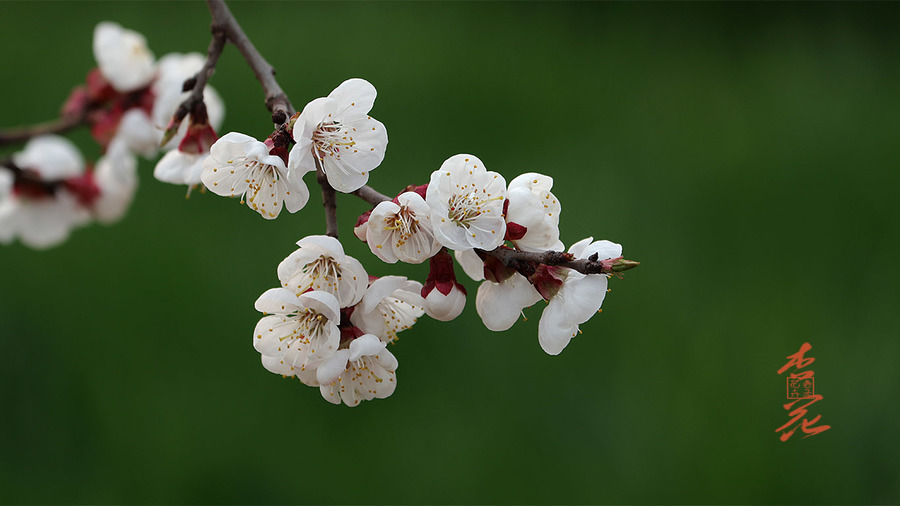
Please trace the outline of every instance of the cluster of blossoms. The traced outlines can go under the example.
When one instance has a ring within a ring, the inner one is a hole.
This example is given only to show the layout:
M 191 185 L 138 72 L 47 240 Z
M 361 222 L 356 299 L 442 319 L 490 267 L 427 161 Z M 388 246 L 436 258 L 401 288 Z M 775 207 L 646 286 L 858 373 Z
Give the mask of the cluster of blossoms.
M 611 264 L 621 259 L 621 245 L 589 238 L 572 245 L 566 254 L 559 238 L 560 203 L 551 191 L 553 178 L 537 173 L 523 173 L 509 183 L 474 155 L 458 154 L 447 159 L 424 186 L 410 186 L 392 200 L 386 198 L 358 219 L 354 232 L 385 263 L 431 263 L 425 285 L 397 275 L 371 279 L 357 260 L 345 254 L 339 240 L 328 236 L 310 236 L 298 241 L 299 248 L 277 267 L 281 287 L 267 291 L 257 300 L 256 309 L 266 314 L 255 329 L 253 342 L 267 370 L 320 388 L 325 399 L 353 406 L 363 400 L 386 397 L 395 389 L 397 360 L 385 347 L 424 314 L 441 321 L 453 320 L 464 310 L 467 292 L 455 277 L 451 248 L 467 275 L 481 282 L 476 298 L 476 308 L 486 327 L 494 332 L 510 329 L 525 308 L 543 299 L 548 302 L 539 323 L 539 343 L 548 354 L 558 355 L 579 331 L 578 327 L 599 311 L 607 291 L 608 274 L 583 274 L 570 268 L 532 262 L 513 269 L 487 253 L 498 248 L 528 252 L 555 251 L 569 260 L 582 259 Z M 328 97 L 317 98 L 262 142 L 242 133 L 230 132 L 213 144 L 200 178 L 213 193 L 240 198 L 266 219 L 276 219 L 283 207 L 293 214 L 305 205 L 310 193 L 302 179 L 307 172 L 321 171 L 334 189 L 347 193 L 360 189 L 383 159 L 388 141 L 385 126 L 368 115 L 376 95 L 374 86 L 361 79 L 351 79 L 338 86 Z
M 218 57 L 211 45 L 210 56 L 170 54 L 155 62 L 142 36 L 112 23 L 101 23 L 94 32 L 94 51 L 98 66 L 68 100 L 62 114 L 86 124 L 105 152 L 92 171 L 87 169 L 77 149 L 61 137 L 35 137 L 0 170 L 0 242 L 16 239 L 35 247 L 47 247 L 64 240 L 71 228 L 91 220 L 114 221 L 125 213 L 137 183 L 137 155 L 155 156 L 160 147 L 166 152 L 154 169 L 156 179 L 237 198 L 268 220 L 303 209 L 311 196 L 303 177 L 312 171 L 323 189 L 329 235 L 306 236 L 276 270 L 280 285 L 261 294 L 254 307 L 263 314 L 253 333 L 253 344 L 267 370 L 318 388 L 327 401 L 354 406 L 365 400 L 389 397 L 396 387 L 397 358 L 386 348 L 425 314 L 438 321 L 452 321 L 464 311 L 468 294 L 453 272 L 455 262 L 475 281 L 480 281 L 474 305 L 485 326 L 495 332 L 512 328 L 525 308 L 546 300 L 538 328 L 539 344 L 548 354 L 558 355 L 602 305 L 610 276 L 637 264 L 623 259 L 621 245 L 587 238 L 566 249 L 558 236 L 561 204 L 552 191 L 553 178 L 529 171 L 509 181 L 471 154 L 458 154 L 445 160 L 424 185 L 411 185 L 392 199 L 366 186 L 371 172 L 383 162 L 388 141 L 386 126 L 369 115 L 377 95 L 374 86 L 362 79 L 348 79 L 326 96 L 311 101 L 297 114 L 273 114 L 276 129 L 264 141 L 237 131 L 216 137 L 224 109 L 217 94 L 194 76 L 209 75 Z M 430 268 L 425 284 L 395 275 L 372 278 L 358 260 L 346 254 L 336 235 L 334 191 L 356 194 L 374 206 L 357 220 L 354 232 L 382 262 L 420 264 L 428 260 Z M 209 0 L 214 19 L 226 11 L 219 0 Z
M 95 219 L 103 224 L 118 221 L 128 210 L 138 184 L 138 155 L 154 158 L 161 149 L 166 151 L 155 171 L 156 178 L 169 183 L 199 185 L 200 164 L 216 138 L 214 128 L 220 125 L 224 116 L 224 104 L 214 89 L 207 87 L 204 93 L 204 103 L 192 112 L 190 121 L 184 122 L 164 145 L 164 134 L 176 109 L 184 98 L 183 83 L 200 70 L 206 59 L 199 53 L 181 54 L 173 53 L 156 60 L 142 35 L 110 22 L 102 22 L 95 27 L 93 38 L 93 53 L 98 66 L 87 74 L 86 83 L 72 91 L 61 112 L 64 121 L 87 125 L 104 154 L 92 166 L 86 164 L 78 149 L 68 140 L 55 134 L 32 138 L 22 150 L 0 164 L 0 242 L 8 243 L 16 239 L 33 248 L 47 248 L 65 241 L 72 229 Z
M 368 115 L 376 96 L 375 88 L 363 79 L 351 79 L 344 82 L 327 97 L 319 98 L 311 102 L 283 128 L 276 131 L 263 142 L 241 133 L 231 131 L 213 144 L 203 166 L 201 181 L 211 191 L 217 195 L 239 197 L 266 219 L 275 219 L 284 207 L 292 214 L 304 207 L 309 198 L 309 191 L 302 178 L 306 173 L 322 170 L 333 188 L 342 192 L 353 192 L 367 183 L 370 172 L 383 161 L 387 141 L 385 125 Z M 288 151 L 289 143 L 294 146 Z

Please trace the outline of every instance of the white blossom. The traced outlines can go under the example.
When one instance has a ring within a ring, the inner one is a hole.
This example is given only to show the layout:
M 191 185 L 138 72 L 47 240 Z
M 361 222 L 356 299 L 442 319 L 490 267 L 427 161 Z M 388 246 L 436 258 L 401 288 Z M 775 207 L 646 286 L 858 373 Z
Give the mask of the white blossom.
M 261 319 L 254 330 L 253 345 L 261 355 L 264 367 L 273 373 L 296 377 L 309 386 L 319 386 L 316 377 L 316 368 L 336 352 L 340 341 L 340 331 L 337 326 L 340 316 L 337 299 L 329 293 L 313 291 L 298 295 L 282 288 L 273 288 L 261 295 L 254 305 L 258 311 L 268 314 Z
M 398 363 L 393 354 L 386 349 L 386 343 L 371 334 L 365 334 L 353 340 L 347 348 L 339 350 L 317 368 L 317 380 L 320 385 L 321 396 L 330 402 L 338 404 L 342 401 L 348 406 L 356 406 L 363 400 L 386 398 L 392 394 L 396 386 L 396 371 Z
M 152 124 L 151 119 L 142 108 L 131 108 L 126 111 L 121 118 L 117 127 L 115 135 L 110 143 L 121 142 L 125 144 L 129 150 L 148 158 L 155 157 L 159 150 L 159 144 L 162 138 L 162 132 Z
M 150 84 L 156 73 L 153 54 L 148 48 L 146 38 L 141 34 L 132 30 L 126 29 L 115 23 L 106 21 L 98 24 L 95 28 L 93 36 L 93 50 L 95 59 L 103 76 L 112 86 L 116 90 L 123 93 L 137 90 Z
M 193 186 L 201 183 L 201 177 L 203 170 L 203 163 L 209 155 L 209 153 L 187 153 L 177 149 L 172 149 L 160 158 L 154 169 L 154 176 L 157 180 L 173 184 L 182 184 Z
M 92 208 L 96 219 L 102 223 L 111 223 L 120 220 L 129 208 L 138 184 L 138 177 L 137 173 L 138 161 L 122 142 L 113 141 L 109 146 L 105 155 L 97 161 L 94 171 L 94 179 L 100 191 L 100 195 L 94 202 Z
M 151 115 L 153 124 L 158 134 L 157 144 L 161 142 L 164 132 L 180 104 L 187 98 L 190 92 L 183 91 L 183 83 L 201 70 L 207 58 L 199 53 L 193 52 L 188 54 L 172 53 L 164 55 L 158 62 L 158 78 L 151 84 L 155 98 Z M 215 131 L 219 131 L 225 116 L 225 107 L 222 98 L 214 88 L 208 84 L 203 89 L 203 98 L 208 117 L 208 123 Z M 186 119 L 181 124 L 177 132 L 162 148 L 166 150 L 176 149 L 185 137 L 190 121 Z M 174 183 L 177 184 L 199 184 L 199 175 L 194 183 Z
M 247 205 L 258 212 L 266 219 L 276 219 L 284 206 L 292 213 L 301 209 L 307 203 L 309 192 L 300 174 L 289 175 L 282 159 L 278 156 L 269 154 L 269 149 L 264 143 L 242 133 L 230 132 L 219 139 L 211 147 L 209 156 L 203 163 L 202 182 L 212 192 L 222 196 L 239 196 L 246 199 Z
M 355 307 L 350 319 L 353 324 L 364 332 L 378 336 L 382 341 L 391 342 L 397 340 L 397 333 L 411 327 L 424 312 L 424 302 L 421 296 L 422 284 L 400 276 L 384 276 L 374 281 L 369 287 L 359 304 Z
M 475 281 L 480 281 L 485 280 L 484 273 L 484 263 L 473 249 L 469 249 L 465 250 L 458 250 L 454 251 L 454 255 L 457 261 L 468 276 Z
M 476 295 L 476 309 L 487 329 L 494 331 L 504 331 L 509 329 L 518 319 L 524 308 L 529 307 L 542 299 L 540 294 L 525 277 L 516 272 L 502 282 L 485 281 L 480 285 Z
M 551 355 L 558 355 L 579 332 L 579 325 L 584 323 L 598 312 L 607 293 L 608 275 L 602 274 L 594 274 L 586 275 L 570 269 L 564 269 L 566 276 L 560 289 L 550 300 L 541 317 L 539 325 L 539 342 L 544 351 Z M 622 253 L 622 246 L 605 240 L 593 242 L 593 238 L 587 238 L 571 246 L 569 250 L 576 258 L 585 259 L 596 253 L 599 260 L 603 260 L 620 257 Z
M 433 256 L 441 247 L 434 236 L 430 219 L 430 210 L 424 199 L 416 192 L 406 192 L 397 197 L 398 203 L 387 201 L 379 203 L 372 212 L 367 223 L 366 241 L 373 253 L 386 263 L 395 263 L 399 260 L 408 263 L 416 264 L 421 263 Z
M 494 172 L 487 171 L 481 161 L 473 155 L 459 154 L 450 158 L 443 163 L 440 169 L 432 173 L 426 196 L 426 200 L 431 209 L 431 217 L 435 236 L 442 245 L 455 250 L 478 248 L 486 250 L 494 249 L 503 243 L 506 230 L 506 224 L 503 217 L 503 205 L 506 194 L 506 183 L 502 176 Z
M 506 220 L 510 228 L 513 223 L 526 229 L 524 235 L 511 241 L 520 250 L 536 252 L 548 250 L 561 251 L 565 248 L 559 238 L 559 215 L 561 207 L 556 197 L 550 192 L 553 182 L 551 177 L 536 173 L 525 173 L 515 178 L 510 182 L 507 193 L 508 205 L 506 213 Z
M 299 294 L 311 289 L 330 293 L 336 297 L 340 307 L 350 307 L 362 299 L 368 285 L 368 275 L 359 261 L 349 255 L 345 255 L 341 243 L 333 237 L 322 235 L 313 235 L 305 237 L 297 242 L 298 248 L 280 263 L 277 270 L 279 279 L 283 287 Z
M 436 320 L 445 322 L 451 321 L 460 315 L 464 309 L 467 297 L 465 292 L 460 289 L 460 285 L 453 283 L 450 290 L 447 294 L 442 293 L 438 287 L 433 288 L 424 298 L 424 305 L 425 313 L 430 317 Z
M 320 168 L 324 171 L 331 186 L 342 192 L 351 192 L 365 185 L 368 180 L 370 171 L 375 169 L 383 160 L 388 139 L 384 125 L 368 115 L 376 97 L 376 90 L 369 82 L 358 78 L 345 81 L 330 93 L 328 97 L 318 98 L 306 105 L 295 122 L 292 133 L 296 144 L 289 154 L 289 170 L 304 173 Z
M 61 183 L 52 193 L 42 189 L 35 191 L 23 187 L 17 188 L 13 178 L 7 169 L 0 168 L 4 181 L 0 186 L 5 186 L 7 191 L 0 193 L 0 242 L 9 243 L 17 238 L 25 245 L 38 249 L 45 249 L 64 242 L 73 228 L 87 223 L 90 219 L 90 211 Z M 16 167 L 28 172 L 42 181 L 63 183 L 67 179 L 79 178 L 84 172 L 84 162 L 80 153 L 70 141 L 58 136 L 48 135 L 32 138 L 20 152 L 13 154 L 12 159 Z

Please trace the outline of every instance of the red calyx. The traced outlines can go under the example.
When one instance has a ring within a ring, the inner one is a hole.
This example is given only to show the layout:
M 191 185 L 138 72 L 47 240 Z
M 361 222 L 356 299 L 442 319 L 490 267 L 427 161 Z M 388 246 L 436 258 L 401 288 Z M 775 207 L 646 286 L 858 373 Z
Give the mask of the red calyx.
M 455 285 L 465 295 L 466 291 L 462 284 L 457 282 L 453 268 L 453 259 L 444 247 L 439 252 L 430 259 L 430 271 L 425 283 L 421 292 L 422 297 L 426 297 L 436 288 L 442 295 L 448 295 Z
M 75 195 L 79 203 L 86 207 L 91 207 L 98 197 L 100 196 L 101 192 L 93 176 L 93 171 L 88 171 L 81 175 L 64 180 L 63 185 L 68 191 Z
M 516 271 L 513 269 L 507 268 L 500 260 L 495 257 L 489 255 L 484 258 L 484 273 L 485 279 L 491 281 L 499 283 L 511 277 Z
M 37 173 L 28 169 L 15 172 L 15 179 L 12 190 L 14 195 L 18 197 L 33 200 L 39 200 L 52 198 L 59 184 L 58 182 L 49 182 L 43 181 Z
M 87 111 L 89 103 L 88 90 L 83 86 L 74 88 L 61 109 L 61 116 L 65 118 L 80 118 Z
M 211 145 L 216 142 L 218 136 L 212 127 L 207 123 L 194 123 L 192 116 L 186 135 L 178 147 L 179 151 L 186 153 L 194 154 L 209 153 Z
M 373 210 L 369 210 L 359 216 L 354 226 L 354 228 L 358 227 L 364 224 L 368 221 Z
M 525 235 L 528 228 L 513 222 L 507 222 L 507 226 L 506 231 L 505 240 L 514 241 L 521 239 Z
M 426 194 L 428 186 L 427 182 L 426 184 L 418 186 L 414 185 L 409 185 L 399 194 L 392 199 L 393 203 L 399 204 L 398 197 L 404 193 L 410 192 L 414 192 L 420 195 L 424 199 L 426 198 Z
M 536 268 L 534 273 L 528 278 L 533 285 L 545 300 L 549 300 L 558 293 L 566 277 L 566 268 L 557 266 L 550 266 L 543 264 L 539 264 Z
M 119 94 L 103 76 L 99 68 L 95 68 L 88 73 L 86 80 L 87 90 L 87 95 L 91 102 L 97 104 L 109 101 L 115 98 Z

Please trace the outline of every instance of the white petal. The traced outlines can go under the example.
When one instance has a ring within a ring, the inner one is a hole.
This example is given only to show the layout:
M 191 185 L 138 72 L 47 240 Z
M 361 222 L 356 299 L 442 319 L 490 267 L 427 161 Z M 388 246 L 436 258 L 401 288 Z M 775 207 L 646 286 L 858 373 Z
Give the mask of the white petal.
M 337 381 L 338 377 L 346 370 L 351 351 L 347 349 L 342 349 L 337 351 L 329 358 L 319 365 L 316 372 L 316 376 L 317 380 L 320 385 L 327 385 Z
M 263 355 L 268 356 L 281 357 L 284 353 L 279 349 L 282 344 L 280 338 L 292 334 L 297 328 L 296 320 L 286 318 L 282 316 L 272 315 L 262 317 L 257 324 L 253 333 L 253 344 L 255 349 Z
M 466 274 L 472 279 L 476 281 L 484 280 L 484 264 L 480 257 L 475 252 L 472 248 L 465 250 L 458 250 L 454 251 L 454 256 Z
M 588 245 L 590 245 L 593 240 L 593 237 L 588 237 L 577 242 L 570 246 L 568 252 L 573 254 L 576 258 L 586 258 L 584 252 Z
M 588 320 L 599 310 L 605 297 L 608 284 L 608 279 L 606 275 L 598 274 L 585 275 L 577 272 L 571 272 L 558 293 L 551 299 L 550 304 L 564 304 L 567 317 L 576 324 L 581 324 Z
M 319 291 L 312 291 L 299 295 L 298 299 L 300 304 L 304 307 L 310 308 L 321 314 L 333 322 L 339 322 L 339 311 L 340 307 L 336 298 L 330 293 Z
M 328 95 L 328 98 L 334 99 L 337 104 L 337 110 L 339 115 L 349 114 L 356 114 L 365 115 L 370 111 L 376 98 L 377 93 L 375 87 L 366 80 L 358 78 L 352 78 L 343 82 Z
M 106 224 L 115 222 L 122 218 L 130 206 L 138 184 L 137 168 L 138 162 L 135 156 L 122 144 L 114 140 L 110 144 L 106 154 L 97 161 L 94 173 L 94 179 L 101 193 L 99 197 L 93 202 L 93 212 L 98 221 Z
M 147 158 L 151 158 L 156 155 L 159 149 L 159 145 L 163 136 L 163 132 L 155 127 L 151 120 L 143 110 L 134 108 L 125 112 L 121 119 L 113 142 L 117 139 L 123 140 L 130 150 Z
M 551 355 L 557 355 L 566 347 L 569 342 L 578 332 L 578 325 L 569 320 L 565 315 L 561 305 L 552 306 L 548 304 L 541 317 L 539 324 L 539 341 L 542 348 L 545 352 Z
M 383 276 L 375 281 L 371 284 L 363 297 L 359 308 L 362 312 L 367 313 L 372 312 L 375 308 L 377 304 L 381 302 L 383 298 L 388 296 L 397 290 L 406 285 L 407 278 L 402 276 Z
M 33 170 L 46 180 L 58 180 L 80 175 L 84 172 L 84 162 L 81 154 L 72 142 L 63 137 L 52 135 L 45 135 L 30 139 L 21 152 L 14 153 L 12 157 L 14 164 L 20 168 Z
M 316 245 L 328 251 L 329 255 L 338 261 L 342 261 L 345 254 L 342 245 L 339 240 L 333 237 L 325 235 L 311 235 L 305 237 L 296 243 L 302 248 L 307 245 Z
M 376 355 L 386 348 L 386 343 L 382 342 L 379 338 L 371 334 L 366 334 L 353 340 L 350 344 L 349 350 L 350 352 L 349 360 L 354 361 L 359 359 L 364 356 Z
M 294 376 L 294 372 L 291 367 L 284 362 L 281 357 L 277 357 L 261 355 L 261 362 L 265 369 L 273 373 L 285 376 Z
M 94 56 L 103 75 L 117 91 L 124 92 L 133 91 L 148 85 L 155 75 L 154 54 L 148 49 L 145 37 L 139 33 L 123 28 L 114 22 L 100 22 L 94 30 L 93 45 Z
M 580 255 L 575 255 L 580 258 L 586 258 L 596 253 L 597 253 L 599 261 L 600 260 L 615 258 L 622 256 L 622 252 L 623 250 L 621 245 L 607 240 L 600 240 L 593 243 L 586 247 Z
M 543 298 L 523 275 L 516 273 L 502 283 L 495 283 L 487 280 L 480 285 L 476 297 L 476 309 L 483 322 L 488 329 L 494 331 L 503 331 L 509 329 L 518 319 L 523 309 L 532 305 Z
M 439 321 L 451 321 L 461 314 L 465 306 L 467 296 L 454 286 L 454 287 L 446 296 L 436 289 L 432 290 L 425 299 L 425 311 L 428 316 Z
M 281 288 L 272 288 L 263 293 L 257 300 L 254 306 L 257 311 L 269 314 L 288 314 L 297 311 L 300 306 L 300 302 L 295 294 L 288 290 Z

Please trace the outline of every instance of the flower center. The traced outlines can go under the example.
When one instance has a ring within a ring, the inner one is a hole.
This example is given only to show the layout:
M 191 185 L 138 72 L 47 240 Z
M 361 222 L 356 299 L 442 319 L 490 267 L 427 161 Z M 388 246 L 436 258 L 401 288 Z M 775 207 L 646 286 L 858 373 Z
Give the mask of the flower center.
M 298 323 L 298 327 L 293 333 L 280 338 L 281 342 L 288 339 L 298 339 L 305 344 L 309 344 L 321 335 L 325 333 L 325 327 L 328 322 L 327 318 L 314 310 L 308 308 L 297 311 L 296 318 Z
M 401 246 L 407 242 L 409 238 L 419 230 L 419 223 L 414 212 L 410 211 L 407 206 L 401 206 L 400 210 L 396 213 L 390 216 L 385 217 L 385 229 L 394 231 L 399 236 L 397 239 L 397 246 Z
M 473 220 L 485 212 L 484 208 L 489 202 L 503 198 L 499 197 L 490 198 L 490 194 L 479 195 L 477 190 L 464 194 L 455 194 L 451 196 L 448 202 L 448 215 L 449 219 L 458 225 L 463 227 L 468 228 Z
M 279 179 L 279 174 L 274 165 L 262 163 L 256 160 L 249 160 L 245 159 L 243 162 L 244 170 L 248 171 L 245 182 L 248 184 L 247 199 L 253 209 L 259 211 L 258 207 L 254 202 L 265 184 L 270 187 L 277 183 Z
M 341 271 L 340 264 L 335 261 L 333 257 L 327 257 L 323 255 L 317 259 L 309 263 L 304 267 L 303 271 L 310 279 L 312 288 L 329 292 L 329 293 L 336 294 L 338 290 L 338 284 L 341 278 Z
M 338 159 L 341 157 L 342 151 L 357 144 L 351 134 L 350 129 L 340 124 L 340 122 L 335 121 L 330 123 L 320 123 L 317 128 L 313 133 L 312 138 L 314 145 L 314 152 L 317 158 L 321 161 L 326 156 L 333 156 Z

